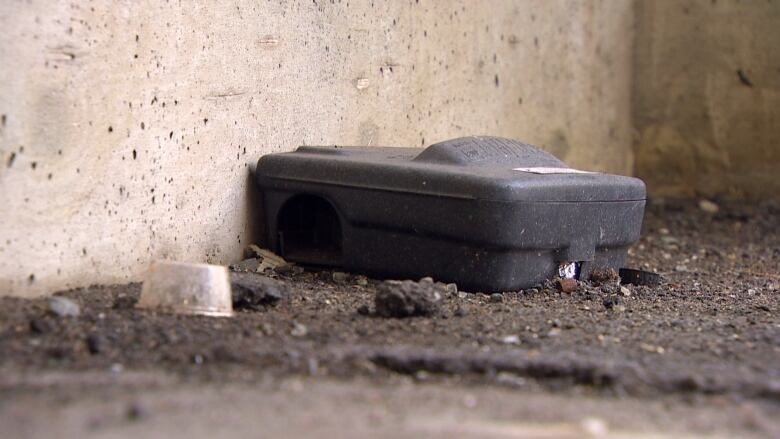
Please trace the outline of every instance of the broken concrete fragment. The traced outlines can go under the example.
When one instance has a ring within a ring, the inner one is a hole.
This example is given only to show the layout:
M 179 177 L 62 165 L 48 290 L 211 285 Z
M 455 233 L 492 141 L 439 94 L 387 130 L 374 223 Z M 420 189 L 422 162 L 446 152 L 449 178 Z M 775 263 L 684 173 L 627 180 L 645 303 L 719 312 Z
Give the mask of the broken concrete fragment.
M 286 288 L 282 283 L 259 274 L 249 273 L 231 273 L 232 299 L 234 309 L 259 310 L 266 306 L 274 304 L 283 298 L 287 293 Z
M 443 294 L 446 290 L 446 285 L 439 283 L 435 283 L 429 278 L 423 278 L 419 283 L 410 280 L 400 281 L 392 280 L 383 282 L 378 286 L 375 298 L 376 315 L 385 317 L 394 317 L 429 316 L 438 312 Z
M 80 306 L 73 301 L 67 298 L 59 296 L 53 296 L 48 300 L 49 312 L 60 317 L 76 317 L 80 315 Z

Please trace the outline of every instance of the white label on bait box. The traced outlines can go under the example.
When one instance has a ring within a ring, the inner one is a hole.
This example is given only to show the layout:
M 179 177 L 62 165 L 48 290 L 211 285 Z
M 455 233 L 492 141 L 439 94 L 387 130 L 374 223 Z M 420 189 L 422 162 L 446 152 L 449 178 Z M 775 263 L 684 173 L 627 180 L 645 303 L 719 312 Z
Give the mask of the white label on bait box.
M 553 167 L 521 167 L 517 168 L 513 168 L 513 170 L 518 171 L 539 174 L 590 174 L 595 172 L 573 169 L 569 168 Z

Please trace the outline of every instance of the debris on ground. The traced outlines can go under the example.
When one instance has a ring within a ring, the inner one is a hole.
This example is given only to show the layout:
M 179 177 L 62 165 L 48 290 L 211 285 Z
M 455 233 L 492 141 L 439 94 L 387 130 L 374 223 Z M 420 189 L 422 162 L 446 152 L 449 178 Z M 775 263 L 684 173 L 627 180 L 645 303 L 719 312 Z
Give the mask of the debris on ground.
M 590 278 L 591 281 L 597 284 L 601 284 L 611 282 L 619 279 L 618 273 L 615 269 L 611 268 L 596 268 L 592 270 Z
M 255 310 L 261 310 L 266 306 L 274 304 L 286 296 L 286 287 L 282 283 L 262 275 L 253 273 L 235 273 L 231 273 L 232 299 L 234 309 Z
M 576 279 L 568 278 L 563 278 L 556 281 L 556 285 L 558 290 L 565 293 L 572 293 L 578 289 L 578 283 Z
M 122 416 L 137 387 L 158 389 L 157 380 L 137 382 L 136 371 L 169 374 L 176 380 L 222 386 L 241 386 L 248 382 L 284 382 L 315 370 L 323 377 L 393 386 L 399 382 L 398 372 L 419 378 L 420 370 L 427 372 L 432 388 L 466 384 L 472 389 L 493 383 L 524 384 L 533 391 L 593 396 L 617 405 L 636 398 L 657 405 L 658 397 L 687 408 L 691 401 L 714 401 L 718 408 L 708 413 L 715 420 L 723 418 L 722 405 L 735 400 L 757 407 L 769 406 L 775 420 L 780 393 L 777 370 L 780 335 L 777 316 L 780 311 L 780 233 L 780 214 L 764 212 L 750 217 L 750 227 L 734 228 L 742 220 L 712 219 L 693 202 L 682 210 L 651 211 L 646 224 L 647 233 L 628 260 L 629 266 L 668 273 L 683 262 L 691 271 L 675 273 L 656 286 L 633 286 L 624 272 L 622 289 L 614 280 L 604 287 L 584 278 L 572 294 L 559 293 L 553 279 L 521 292 L 504 293 L 502 304 L 489 303 L 490 295 L 456 292 L 445 287 L 436 318 L 392 319 L 377 317 L 373 302 L 381 281 L 370 279 L 366 288 L 355 287 L 356 275 L 350 274 L 350 283 L 339 285 L 332 282 L 332 270 L 284 276 L 284 299 L 257 312 L 237 311 L 237 317 L 223 320 L 175 316 L 138 311 L 133 307 L 142 289 L 139 283 L 79 288 L 61 294 L 82 307 L 78 318 L 61 318 L 49 311 L 49 297 L 0 297 L 0 365 L 4 370 L 1 386 L 7 399 L 35 392 L 55 401 L 81 398 L 83 390 L 97 387 L 68 384 L 50 386 L 51 372 L 98 376 L 99 383 L 129 383 L 131 392 L 114 392 L 123 399 L 112 405 L 112 414 Z M 681 250 L 669 251 L 660 238 L 661 227 L 671 228 Z M 233 273 L 266 280 L 280 270 L 265 276 L 255 273 Z M 35 387 L 14 380 L 25 376 Z M 145 406 L 155 416 L 155 405 Z
M 307 335 L 308 333 L 308 328 L 304 325 L 297 322 L 293 322 L 293 328 L 291 331 L 290 335 L 294 337 L 303 337 Z
M 81 311 L 79 305 L 70 299 L 60 296 L 52 296 L 48 302 L 48 309 L 50 313 L 60 317 L 76 317 L 80 315 Z
M 283 265 L 290 265 L 290 263 L 286 261 L 280 256 L 269 250 L 265 249 L 253 244 L 250 244 L 247 249 L 247 254 L 250 258 L 254 258 L 260 261 L 259 265 L 256 271 L 261 273 L 268 269 L 272 270 Z
M 349 279 L 349 275 L 346 273 L 337 271 L 332 273 L 332 279 L 335 283 L 339 284 L 343 284 L 347 283 Z
M 273 269 L 274 273 L 282 275 L 296 275 L 301 274 L 305 271 L 303 267 L 290 263 L 278 266 Z
M 114 309 L 130 309 L 134 308 L 137 303 L 138 298 L 127 294 L 121 293 L 114 299 L 113 306 Z
M 502 338 L 501 341 L 503 344 L 516 345 L 520 344 L 520 340 L 519 336 L 515 335 L 507 335 Z
M 609 282 L 603 283 L 597 286 L 598 290 L 605 294 L 610 295 L 617 295 L 622 294 L 621 285 L 618 279 Z
M 698 204 L 699 208 L 703 211 L 712 214 L 714 214 L 718 212 L 720 208 L 719 208 L 718 204 L 715 203 L 711 201 L 705 199 L 701 199 Z
M 32 334 L 44 334 L 49 332 L 52 330 L 52 326 L 49 321 L 43 318 L 34 318 L 29 321 L 29 328 Z
M 406 280 L 402 281 L 392 280 L 382 282 L 378 286 L 375 298 L 376 314 L 384 317 L 394 317 L 429 316 L 438 312 L 442 299 L 443 294 L 447 291 L 446 284 L 435 282 L 430 278 L 424 278 L 417 282 Z
M 256 258 L 250 258 L 231 265 L 229 267 L 232 271 L 239 272 L 257 272 L 260 265 L 260 260 Z

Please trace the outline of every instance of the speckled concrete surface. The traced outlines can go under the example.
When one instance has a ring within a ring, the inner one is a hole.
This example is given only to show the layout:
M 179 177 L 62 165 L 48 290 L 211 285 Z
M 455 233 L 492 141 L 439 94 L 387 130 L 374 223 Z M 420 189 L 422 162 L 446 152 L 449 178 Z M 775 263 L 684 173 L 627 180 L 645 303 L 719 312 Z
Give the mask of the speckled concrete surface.
M 780 52 L 776 48 L 780 35 L 780 1 L 747 2 L 736 0 L 645 0 L 637 2 L 637 19 L 633 101 L 634 122 L 636 133 L 637 175 L 646 181 L 651 192 L 663 196 L 694 196 L 761 199 L 780 196 L 780 180 L 777 173 L 780 159 Z
M 0 292 L 27 297 L 74 286 L 137 280 L 151 258 L 167 258 L 224 263 L 240 258 L 240 250 L 253 239 L 255 204 L 248 177 L 249 168 L 262 154 L 290 149 L 302 144 L 423 145 L 468 134 L 490 134 L 520 139 L 543 146 L 576 167 L 630 173 L 631 165 L 629 100 L 633 10 L 631 2 L 540 0 L 491 2 L 451 1 L 356 2 L 290 1 L 117 2 L 98 0 L 91 2 L 6 1 L 0 4 L 0 263 Z

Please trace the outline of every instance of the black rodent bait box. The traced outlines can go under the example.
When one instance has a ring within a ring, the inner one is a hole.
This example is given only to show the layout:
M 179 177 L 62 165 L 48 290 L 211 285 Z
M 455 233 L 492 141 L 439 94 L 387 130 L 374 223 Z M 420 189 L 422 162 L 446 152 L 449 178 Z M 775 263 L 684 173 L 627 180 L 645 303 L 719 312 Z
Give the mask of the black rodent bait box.
M 532 287 L 553 276 L 587 278 L 595 267 L 621 268 L 629 246 L 639 238 L 646 197 L 645 184 L 637 178 L 573 170 L 550 154 L 527 144 L 497 137 L 466 137 L 434 144 L 424 149 L 385 147 L 299 147 L 296 151 L 263 156 L 258 163 L 255 176 L 263 195 L 266 246 L 288 260 L 306 265 L 331 266 L 379 277 L 416 279 L 428 275 L 441 282 L 453 282 L 466 291 L 509 291 Z

